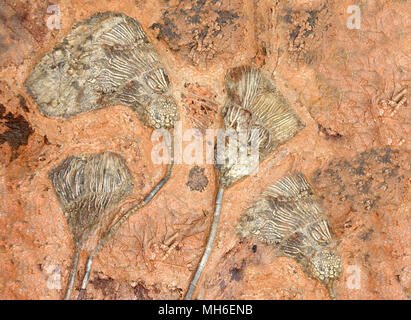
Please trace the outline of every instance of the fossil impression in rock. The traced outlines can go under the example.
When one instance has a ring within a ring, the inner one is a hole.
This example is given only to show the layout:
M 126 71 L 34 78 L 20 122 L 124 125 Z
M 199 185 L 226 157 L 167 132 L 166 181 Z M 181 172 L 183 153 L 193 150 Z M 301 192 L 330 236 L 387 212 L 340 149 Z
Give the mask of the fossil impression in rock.
M 138 21 L 121 13 L 106 12 L 96 14 L 86 20 L 75 25 L 67 36 L 55 46 L 53 50 L 42 57 L 25 82 L 25 87 L 38 105 L 41 112 L 46 116 L 54 118 L 68 118 L 84 112 L 100 109 L 107 106 L 121 104 L 131 107 L 145 125 L 155 128 L 172 128 L 178 119 L 178 111 L 169 77 L 154 48 Z M 172 138 L 168 144 L 170 159 L 165 176 L 140 203 L 136 205 L 117 221 L 91 254 L 88 260 L 81 290 L 86 288 L 94 256 L 115 233 L 131 214 L 150 202 L 170 177 L 174 161 L 173 156 Z
M 306 273 L 326 285 L 330 292 L 331 297 L 335 298 L 333 287 L 334 281 L 338 279 L 342 271 L 341 257 L 337 254 L 335 244 L 330 234 L 328 221 L 308 182 L 301 173 L 287 176 L 267 189 L 255 203 L 242 216 L 237 228 L 238 233 L 242 238 L 251 235 L 263 242 L 275 246 L 284 255 L 294 258 L 300 263 Z
M 99 109 L 107 106 L 120 104 L 130 106 L 137 114 L 142 122 L 149 126 L 157 128 L 162 127 L 166 128 L 171 127 L 178 118 L 176 102 L 171 93 L 171 84 L 166 70 L 159 60 L 157 53 L 137 20 L 120 13 L 105 12 L 96 14 L 85 21 L 75 25 L 70 32 L 51 52 L 44 55 L 32 71 L 25 83 L 27 90 L 39 106 L 40 111 L 48 117 L 67 118 L 87 111 Z
M 288 103 L 283 95 L 279 92 L 274 83 L 269 80 L 257 69 L 247 66 L 243 66 L 229 70 L 226 75 L 226 84 L 227 98 L 222 113 L 225 131 L 232 130 L 239 133 L 242 131 L 247 135 L 247 145 L 243 147 L 249 156 L 253 140 L 258 143 L 259 149 L 259 160 L 262 161 L 280 145 L 292 138 L 296 133 L 303 129 L 305 125 L 296 114 Z M 238 161 L 230 164 L 227 160 L 223 164 L 216 162 L 216 167 L 219 177 L 219 184 L 226 188 L 252 172 L 252 164 L 245 161 Z M 229 158 L 229 147 L 227 144 L 226 149 L 226 155 L 223 155 L 223 159 Z
M 216 148 L 214 164 L 218 175 L 218 189 L 213 222 L 204 253 L 186 293 L 185 299 L 190 299 L 193 295 L 196 285 L 207 262 L 217 230 L 224 190 L 226 188 L 253 172 L 255 168 L 255 159 L 251 156 L 253 149 L 257 146 L 258 161 L 262 161 L 280 145 L 291 139 L 294 135 L 305 127 L 303 123 L 288 103 L 283 95 L 279 92 L 274 83 L 267 79 L 259 70 L 249 66 L 241 66 L 229 70 L 226 74 L 225 83 L 227 96 L 222 113 L 225 132 L 234 131 L 238 137 L 238 152 L 234 150 L 238 157 L 233 157 L 229 139 L 224 140 L 225 147 L 222 153 Z M 242 159 L 241 154 L 249 156 Z M 245 138 L 240 142 L 242 134 Z
M 66 296 L 68 298 L 72 288 L 77 267 L 79 250 L 81 249 L 84 242 L 89 236 L 95 232 L 99 225 L 109 218 L 107 215 L 108 211 L 116 205 L 131 192 L 133 185 L 132 177 L 124 159 L 118 154 L 111 152 L 106 152 L 97 154 L 89 154 L 81 156 L 71 156 L 66 159 L 49 173 L 49 177 L 52 182 L 53 186 L 62 208 L 69 227 L 74 239 L 75 253 L 73 267 L 70 277 L 69 284 Z

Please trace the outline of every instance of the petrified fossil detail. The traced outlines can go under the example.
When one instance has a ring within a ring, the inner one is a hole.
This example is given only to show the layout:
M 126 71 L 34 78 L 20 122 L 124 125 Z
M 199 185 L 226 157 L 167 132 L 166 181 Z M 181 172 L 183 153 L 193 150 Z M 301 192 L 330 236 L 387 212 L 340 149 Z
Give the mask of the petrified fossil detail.
M 50 172 L 49 176 L 52 182 L 57 196 L 63 209 L 67 221 L 75 240 L 77 248 L 80 246 L 90 233 L 106 210 L 120 202 L 133 189 L 132 176 L 123 158 L 116 154 L 111 152 L 105 152 L 99 154 L 80 156 L 71 156 L 63 161 L 61 164 Z
M 177 105 L 172 95 L 170 79 L 155 50 L 137 20 L 120 13 L 106 12 L 96 14 L 86 20 L 75 25 L 69 34 L 49 53 L 42 57 L 25 82 L 25 86 L 38 105 L 41 112 L 46 116 L 60 118 L 67 118 L 78 114 L 112 105 L 121 104 L 131 107 L 145 125 L 156 128 L 172 128 L 178 117 Z M 168 145 L 171 159 L 165 176 L 141 202 L 137 204 L 117 220 L 100 240 L 96 247 L 89 256 L 81 288 L 85 290 L 89 279 L 93 258 L 116 232 L 129 216 L 143 206 L 149 203 L 170 177 L 173 165 L 172 151 L 173 147 Z M 77 242 L 81 242 L 83 237 L 94 225 L 98 214 L 84 211 L 83 203 L 79 203 L 82 213 L 74 211 L 69 214 L 68 221 Z M 107 195 L 108 199 L 103 198 L 101 204 L 93 203 L 95 195 L 91 194 L 89 199 L 83 199 L 90 210 L 104 210 L 99 205 L 108 205 L 115 199 L 113 195 Z M 72 284 L 71 281 L 65 298 L 69 297 Z M 64 202 L 65 210 L 71 210 Z M 78 258 L 78 252 L 76 252 L 74 261 Z
M 282 254 L 296 259 L 308 274 L 326 285 L 334 299 L 333 282 L 338 279 L 342 271 L 341 259 L 336 252 L 335 245 L 330 234 L 328 222 L 310 186 L 302 173 L 287 176 L 269 188 L 263 193 L 258 201 L 243 214 L 237 228 L 238 234 L 242 237 L 252 235 L 262 242 L 273 245 L 279 249 Z
M 245 141 L 240 141 L 238 148 L 239 157 L 233 161 L 230 145 L 230 140 L 225 140 L 226 147 L 222 155 L 217 148 L 215 163 L 215 167 L 218 173 L 218 188 L 212 226 L 203 255 L 187 291 L 185 299 L 191 299 L 197 284 L 211 252 L 213 242 L 217 232 L 219 218 L 222 206 L 224 190 L 239 180 L 250 174 L 255 168 L 255 159 L 251 156 L 254 148 L 258 147 L 258 162 L 266 157 L 280 145 L 290 139 L 305 126 L 275 86 L 260 73 L 260 71 L 249 66 L 241 66 L 229 70 L 226 75 L 226 85 L 227 97 L 223 111 L 224 127 L 225 131 L 233 131 L 240 135 L 245 136 Z M 240 157 L 245 153 L 246 157 Z
M 147 125 L 158 128 L 163 127 L 171 127 L 178 118 L 177 107 L 171 92 L 171 84 L 167 73 L 160 61 L 155 50 L 137 20 L 120 13 L 105 12 L 96 14 L 87 20 L 74 26 L 70 33 L 49 53 L 42 57 L 40 61 L 34 68 L 25 83 L 27 89 L 39 106 L 40 111 L 45 115 L 51 117 L 67 118 L 86 111 L 99 109 L 111 105 L 121 104 L 132 107 L 138 115 L 141 121 Z
M 393 94 L 391 98 L 389 99 L 382 99 L 378 102 L 382 107 L 379 111 L 379 115 L 381 116 L 385 115 L 386 112 L 389 111 L 389 116 L 394 116 L 400 108 L 401 107 L 407 104 L 407 97 L 408 89 L 409 88 L 405 87 L 396 94 Z
M 81 249 L 84 242 L 104 219 L 106 211 L 117 204 L 130 193 L 133 187 L 132 176 L 123 158 L 117 154 L 110 152 L 80 156 L 71 156 L 66 159 L 58 166 L 49 173 L 49 177 L 53 184 L 57 196 L 62 207 L 70 229 L 73 235 L 75 244 L 75 253 L 73 267 L 70 278 L 68 290 L 66 294 L 66 298 L 70 297 L 70 293 L 74 280 L 75 272 L 77 268 L 78 256 L 78 251 Z
M 259 161 L 263 160 L 280 145 L 292 138 L 298 131 L 302 130 L 305 126 L 273 83 L 264 77 L 259 70 L 248 66 L 241 66 L 228 71 L 226 77 L 226 82 L 227 98 L 222 113 L 224 121 L 224 130 L 234 129 L 238 133 L 243 130 L 246 131 L 247 139 L 247 145 L 243 147 L 249 155 L 253 138 L 259 143 Z M 227 164 L 215 164 L 219 174 L 219 180 L 222 185 L 228 186 L 242 178 L 250 173 L 250 164 L 243 161 L 237 161 L 239 162 Z M 229 150 L 228 145 L 226 150 Z

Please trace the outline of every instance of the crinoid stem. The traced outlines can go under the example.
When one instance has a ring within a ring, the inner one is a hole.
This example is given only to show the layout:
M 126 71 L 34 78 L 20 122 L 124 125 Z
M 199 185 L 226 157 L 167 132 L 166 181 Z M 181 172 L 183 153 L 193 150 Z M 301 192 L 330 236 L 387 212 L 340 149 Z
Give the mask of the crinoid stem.
M 215 208 L 213 216 L 213 221 L 211 229 L 203 255 L 195 273 L 190 284 L 185 296 L 185 300 L 191 300 L 192 297 L 196 288 L 196 286 L 201 276 L 203 270 L 206 265 L 211 252 L 212 247 L 217 231 L 222 204 L 223 197 L 224 191 L 224 187 L 220 185 L 217 194 L 215 204 Z
M 80 293 L 77 299 L 81 299 L 82 294 L 86 289 L 89 279 L 92 267 L 93 258 L 105 245 L 116 233 L 123 223 L 134 213 L 139 209 L 143 207 L 149 203 L 155 196 L 158 192 L 170 178 L 174 164 L 174 158 L 173 153 L 174 151 L 172 139 L 168 145 L 170 160 L 168 166 L 167 171 L 165 175 L 161 180 L 143 200 L 129 210 L 114 223 L 109 230 L 99 241 L 97 245 L 93 250 L 89 256 L 87 261 L 85 273 L 83 279 Z
M 68 286 L 66 291 L 65 298 L 63 299 L 67 300 L 71 297 L 70 296 L 74 283 L 79 257 L 79 251 L 76 247 L 75 253 L 73 258 L 72 267 L 70 274 Z
M 327 284 L 327 288 L 329 292 L 331 300 L 337 300 L 334 286 L 334 282 L 330 283 L 328 286 Z
M 80 297 L 82 292 L 86 289 L 89 279 L 90 276 L 93 259 L 96 253 L 93 249 L 93 251 L 88 258 L 86 265 L 86 269 L 84 277 L 82 282 L 81 289 L 79 297 Z

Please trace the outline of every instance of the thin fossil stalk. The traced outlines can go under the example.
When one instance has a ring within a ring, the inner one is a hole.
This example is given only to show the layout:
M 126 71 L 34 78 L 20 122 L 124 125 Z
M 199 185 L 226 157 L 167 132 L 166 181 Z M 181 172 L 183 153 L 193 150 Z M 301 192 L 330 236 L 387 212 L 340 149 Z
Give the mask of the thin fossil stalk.
M 326 285 L 332 299 L 335 299 L 334 283 L 339 277 L 342 271 L 341 259 L 336 251 L 336 246 L 330 234 L 328 221 L 320 205 L 304 175 L 298 173 L 287 176 L 267 189 L 254 204 L 243 214 L 237 227 L 238 234 L 242 237 L 251 235 L 263 242 L 278 248 L 281 254 L 296 259 L 308 275 Z
M 74 239 L 75 253 L 73 259 L 73 264 L 66 293 L 64 298 L 69 299 L 75 279 L 79 255 L 79 250 L 81 250 L 84 243 L 104 222 L 109 219 L 108 211 L 116 205 L 130 193 L 133 187 L 132 178 L 131 174 L 123 158 L 116 153 L 108 152 L 96 154 L 89 154 L 81 156 L 71 156 L 66 159 L 49 173 L 49 177 L 52 182 L 55 191 L 63 210 L 66 219 Z
M 206 245 L 205 250 L 184 299 L 188 300 L 192 298 L 199 280 L 209 258 L 213 243 L 218 227 L 219 217 L 222 205 L 223 190 L 245 177 L 254 171 L 256 166 L 256 159 L 250 156 L 256 151 L 258 156 L 257 163 L 263 160 L 280 145 L 284 143 L 290 139 L 305 126 L 273 83 L 266 78 L 259 70 L 249 66 L 241 66 L 231 69 L 227 72 L 225 81 L 227 96 L 222 113 L 225 132 L 233 131 L 239 136 L 245 136 L 245 142 L 240 141 L 238 149 L 241 157 L 234 157 L 230 148 L 230 141 L 226 139 L 222 142 L 224 149 L 222 153 L 218 151 L 218 141 L 216 147 L 217 151 L 215 155 L 214 165 L 217 171 L 219 189 L 217 196 L 211 232 Z M 241 155 L 247 155 L 243 159 Z M 233 153 L 237 155 L 237 150 Z
M 65 296 L 65 298 L 63 299 L 67 300 L 70 298 L 71 292 L 74 284 L 77 268 L 79 257 L 79 252 L 76 248 L 75 253 L 73 258 L 72 269 L 70 273 L 69 281 Z
M 146 126 L 154 128 L 173 128 L 175 123 L 179 119 L 177 105 L 172 94 L 172 86 L 167 72 L 160 60 L 154 47 L 138 21 L 122 13 L 105 12 L 95 14 L 88 19 L 76 24 L 65 38 L 57 44 L 51 52 L 44 55 L 33 69 L 24 84 L 27 90 L 37 104 L 41 113 L 48 117 L 57 118 L 68 118 L 86 112 L 120 104 L 131 107 Z M 86 279 L 82 282 L 87 284 L 92 262 L 94 256 L 129 216 L 139 208 L 150 202 L 171 176 L 172 162 L 168 167 L 166 175 L 153 189 L 145 199 L 117 222 L 101 241 L 87 263 Z
M 99 241 L 97 245 L 93 250 L 89 256 L 86 264 L 86 268 L 81 287 L 81 290 L 77 299 L 81 299 L 83 293 L 87 286 L 89 279 L 91 271 L 92 265 L 93 260 L 95 256 L 115 234 L 124 222 L 135 212 L 149 203 L 163 186 L 170 178 L 174 162 L 172 143 L 169 143 L 169 149 L 170 161 L 165 175 L 162 179 L 151 191 L 142 201 L 129 210 L 115 222 L 109 230 Z
M 221 211 L 224 191 L 224 187 L 220 186 L 218 190 L 215 202 L 215 209 L 213 215 L 213 221 L 210 232 L 208 238 L 205 251 L 204 252 L 200 262 L 190 284 L 185 296 L 185 300 L 191 300 L 192 297 L 199 279 L 211 253 L 212 245 L 216 235 Z

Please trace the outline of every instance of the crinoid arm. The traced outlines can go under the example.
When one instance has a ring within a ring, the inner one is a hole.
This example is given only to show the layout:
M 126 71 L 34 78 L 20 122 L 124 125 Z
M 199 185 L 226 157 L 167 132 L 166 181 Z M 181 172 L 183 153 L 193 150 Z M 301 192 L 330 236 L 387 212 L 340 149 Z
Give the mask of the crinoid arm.
M 227 106 L 234 105 L 249 112 L 252 116 L 252 122 L 257 125 L 264 127 L 269 133 L 271 142 L 269 153 L 279 146 L 294 136 L 299 131 L 303 129 L 305 125 L 300 119 L 273 82 L 267 79 L 259 70 L 249 66 L 241 66 L 232 69 L 227 72 L 226 79 L 226 88 L 228 95 L 228 99 Z
M 66 159 L 57 167 L 50 172 L 49 176 L 52 182 L 57 196 L 61 204 L 69 226 L 79 246 L 87 235 L 93 229 L 104 211 L 118 203 L 124 197 L 130 192 L 133 186 L 131 174 L 123 158 L 116 154 L 111 152 L 106 152 L 98 154 L 81 156 L 72 156 Z
M 262 76 L 261 72 L 257 69 L 250 66 L 244 66 L 236 67 L 229 70 L 226 74 L 225 81 L 227 93 L 228 97 L 241 108 L 247 110 L 253 110 L 253 103 L 255 99 L 262 91 L 264 87 L 264 82 L 266 81 Z
M 81 287 L 81 291 L 78 298 L 81 299 L 83 293 L 86 289 L 89 279 L 91 271 L 93 259 L 100 251 L 106 244 L 116 233 L 125 221 L 127 221 L 129 217 L 141 208 L 147 205 L 157 194 L 170 178 L 174 164 L 173 148 L 172 139 L 168 144 L 170 159 L 165 176 L 161 179 L 144 199 L 140 202 L 139 202 L 126 212 L 113 223 L 105 234 L 101 238 L 98 242 L 96 247 L 92 251 L 88 258 L 86 265 L 86 269 L 83 278 Z
M 265 243 L 276 245 L 285 245 L 290 247 L 289 251 L 291 255 L 293 245 L 307 245 L 312 241 L 318 241 L 327 245 L 331 240 L 331 236 L 329 232 L 327 223 L 321 208 L 313 195 L 311 187 L 302 174 L 296 174 L 287 176 L 275 184 L 267 188 L 256 203 L 245 212 L 240 221 L 238 228 L 240 235 L 246 236 L 252 233 Z
M 72 156 L 66 159 L 58 166 L 50 172 L 49 176 L 61 205 L 70 229 L 73 235 L 75 248 L 75 253 L 73 261 L 73 269 L 70 274 L 70 278 L 66 296 L 68 300 L 75 278 L 75 270 L 77 266 L 78 258 L 78 253 L 84 242 L 96 229 L 105 219 L 106 212 L 121 201 L 126 195 L 130 193 L 133 187 L 132 176 L 123 158 L 116 153 L 108 152 L 96 154 L 90 154 L 82 156 Z
M 289 140 L 297 133 L 304 128 L 304 124 L 272 81 L 268 80 L 259 70 L 249 66 L 241 66 L 229 70 L 226 75 L 226 84 L 227 98 L 222 112 L 225 131 L 234 130 L 239 136 L 243 131 L 247 137 L 247 145 L 243 147 L 243 154 L 249 155 L 253 149 L 257 149 L 258 161 L 262 161 L 279 146 Z M 222 183 L 228 186 L 232 184 L 251 173 L 256 166 L 249 158 L 245 157 L 245 161 L 230 162 L 226 164 L 219 163 L 217 167 Z M 229 158 L 226 153 L 225 158 Z
M 313 195 L 311 187 L 305 178 L 301 173 L 296 173 L 298 174 L 290 175 L 285 177 L 281 180 L 268 188 L 264 193 L 264 195 L 270 197 L 279 201 L 289 201 L 295 198 L 303 198 Z
M 296 259 L 310 276 L 322 282 L 330 289 L 334 280 L 338 278 L 342 270 L 340 258 L 335 250 L 328 222 L 316 198 L 310 185 L 302 174 L 298 173 L 287 176 L 264 191 L 257 201 L 241 216 L 237 229 L 239 236 L 244 237 L 251 235 L 263 242 L 272 245 L 285 255 Z
M 109 12 L 95 14 L 88 19 L 75 25 L 67 36 L 49 53 L 43 56 L 34 68 L 25 82 L 25 86 L 30 94 L 37 103 L 41 112 L 48 117 L 67 118 L 84 112 L 118 104 L 122 104 L 133 108 L 142 122 L 149 126 L 155 126 L 158 119 L 150 119 L 151 114 L 147 110 L 153 102 L 172 99 L 171 94 L 171 84 L 167 72 L 161 63 L 155 49 L 149 40 L 138 21 L 124 14 Z M 164 112 L 158 111 L 170 116 L 164 123 L 160 123 L 160 127 L 171 127 L 177 117 L 177 107 L 174 101 L 165 105 L 171 109 Z

